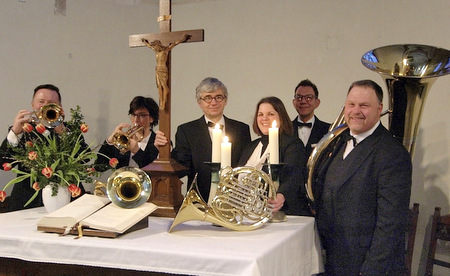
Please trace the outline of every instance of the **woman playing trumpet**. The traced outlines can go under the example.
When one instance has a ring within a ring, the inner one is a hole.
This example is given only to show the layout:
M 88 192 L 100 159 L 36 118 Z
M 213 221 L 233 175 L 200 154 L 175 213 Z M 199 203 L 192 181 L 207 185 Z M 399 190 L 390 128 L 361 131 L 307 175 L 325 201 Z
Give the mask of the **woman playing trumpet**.
M 96 164 L 108 164 L 109 160 L 104 155 L 112 158 L 116 158 L 119 162 L 116 168 L 128 166 L 141 168 L 146 166 L 155 160 L 159 154 L 158 150 L 154 145 L 155 134 L 152 129 L 158 124 L 159 116 L 159 108 L 157 103 L 150 97 L 137 96 L 130 102 L 129 115 L 131 120 L 131 124 L 124 123 L 120 123 L 109 136 L 101 147 Z M 137 130 L 128 133 L 123 130 L 132 128 Z

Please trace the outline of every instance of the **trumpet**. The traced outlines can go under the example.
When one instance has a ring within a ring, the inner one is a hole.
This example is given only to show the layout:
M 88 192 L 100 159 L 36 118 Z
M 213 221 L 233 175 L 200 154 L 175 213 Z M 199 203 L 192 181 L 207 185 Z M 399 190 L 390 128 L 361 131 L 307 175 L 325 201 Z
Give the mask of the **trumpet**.
M 120 207 L 129 209 L 137 207 L 146 202 L 150 196 L 152 188 L 151 180 L 147 173 L 138 168 L 130 167 L 124 167 L 114 171 L 114 172 L 108 179 L 106 184 L 99 181 L 95 181 L 95 187 L 94 194 L 100 196 L 105 196 L 105 190 L 108 197 L 114 204 Z
M 45 105 L 31 113 L 31 122 L 36 123 L 41 123 L 45 126 L 51 128 L 57 127 L 59 125 L 64 121 L 64 112 L 61 106 L 58 105 L 54 103 L 50 103 L 50 104 Z
M 113 144 L 122 154 L 126 153 L 129 149 L 130 145 L 130 140 L 132 136 L 140 132 L 142 132 L 142 136 L 137 136 L 137 139 L 139 143 L 143 138 L 143 132 L 144 128 L 136 125 L 131 128 L 125 133 L 115 133 L 113 137 Z

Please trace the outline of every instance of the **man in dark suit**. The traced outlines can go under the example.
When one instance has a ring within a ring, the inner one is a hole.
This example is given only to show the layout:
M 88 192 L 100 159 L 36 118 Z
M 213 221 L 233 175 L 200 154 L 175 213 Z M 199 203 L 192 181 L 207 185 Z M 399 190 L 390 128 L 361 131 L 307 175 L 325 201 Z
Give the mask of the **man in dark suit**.
M 295 87 L 294 93 L 293 106 L 297 111 L 298 115 L 292 122 L 294 130 L 294 134 L 300 138 L 305 146 L 306 153 L 308 157 L 317 143 L 329 131 L 330 124 L 319 120 L 314 114 L 315 109 L 320 105 L 319 93 L 316 85 L 307 79 L 302 81 Z
M 402 275 L 405 267 L 405 236 L 404 231 L 407 221 L 411 189 L 412 167 L 410 155 L 402 144 L 381 124 L 380 117 L 383 105 L 382 100 L 383 93 L 381 87 L 371 80 L 363 80 L 352 83 L 348 92 L 344 112 L 349 129 L 342 134 L 332 155 L 319 171 L 315 196 L 317 202 L 316 209 L 316 220 L 323 247 L 326 251 L 326 275 Z
M 33 112 L 25 109 L 19 110 L 15 118 L 13 124 L 9 129 L 7 136 L 3 141 L 0 148 L 0 164 L 14 162 L 15 160 L 13 156 L 14 152 L 10 148 L 10 146 L 19 147 L 25 147 L 26 141 L 29 141 L 30 137 L 36 138 L 35 133 L 26 133 L 23 129 L 24 124 L 29 123 L 35 126 L 36 122 L 32 122 L 31 117 Z M 27 178 L 15 184 L 14 185 L 10 197 L 8 208 L 7 211 L 13 211 L 43 206 L 41 191 L 39 191 L 39 195 L 25 207 L 26 202 L 37 192 L 30 186 L 30 180 Z M 34 90 L 33 97 L 31 103 L 32 109 L 35 111 L 48 104 L 56 104 L 61 107 L 61 95 L 58 87 L 51 84 L 38 85 Z M 53 128 L 49 128 L 50 135 L 61 134 L 65 128 L 64 123 L 62 123 Z M 81 147 L 80 151 L 87 149 L 88 145 L 84 142 L 84 138 L 82 138 Z M 18 169 L 22 171 L 27 171 L 29 170 L 20 164 L 18 164 Z M 80 182 L 81 194 L 85 194 L 85 190 L 82 184 Z
M 212 154 L 212 141 L 211 137 L 213 128 L 216 124 L 220 124 L 223 128 L 223 134 L 227 136 L 232 144 L 231 157 L 231 166 L 235 167 L 239 160 L 242 150 L 246 144 L 251 141 L 249 126 L 241 122 L 226 117 L 222 114 L 227 103 L 228 94 L 226 86 L 219 80 L 215 78 L 206 78 L 196 87 L 196 95 L 197 103 L 205 115 L 196 120 L 180 125 L 177 129 L 175 137 L 175 147 L 171 153 L 171 157 L 181 164 L 188 168 L 186 174 L 181 176 L 188 175 L 188 190 L 197 172 L 197 184 L 203 199 L 208 201 L 211 182 L 211 168 L 204 162 L 211 162 Z M 155 142 L 156 147 L 167 144 L 167 139 L 161 131 L 157 131 Z

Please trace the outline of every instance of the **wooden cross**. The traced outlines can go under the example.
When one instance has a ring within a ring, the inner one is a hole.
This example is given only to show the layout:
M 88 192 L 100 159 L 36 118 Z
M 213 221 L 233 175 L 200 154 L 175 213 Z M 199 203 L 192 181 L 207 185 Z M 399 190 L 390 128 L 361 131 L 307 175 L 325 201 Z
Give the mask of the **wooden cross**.
M 160 0 L 159 4 L 160 6 L 160 11 L 158 19 L 160 33 L 152 34 L 145 34 L 131 35 L 129 38 L 129 47 L 138 47 L 147 46 L 144 40 L 151 42 L 159 42 L 166 47 L 173 45 L 174 43 L 182 41 L 188 35 L 188 39 L 184 42 L 199 42 L 204 41 L 204 30 L 202 29 L 182 31 L 171 32 L 171 0 Z M 165 63 L 168 73 L 167 80 L 164 81 L 168 89 L 167 97 L 164 101 L 164 105 L 161 109 L 161 97 L 160 100 L 159 129 L 170 139 L 170 124 L 171 93 L 170 89 L 171 77 L 170 79 L 171 65 L 170 51 L 169 49 L 166 65 Z M 169 160 L 170 154 L 170 145 L 161 148 L 159 158 L 161 160 Z M 157 71 L 159 65 L 157 63 Z
M 159 15 L 158 19 L 160 32 L 155 34 L 139 34 L 129 36 L 129 47 L 148 47 L 154 50 L 157 60 L 155 72 L 160 99 L 159 122 L 159 128 L 170 141 L 171 134 L 170 132 L 171 126 L 171 77 L 171 57 L 170 52 L 174 47 L 180 43 L 189 42 L 199 42 L 204 41 L 204 30 L 202 29 L 171 32 L 171 0 L 160 0 L 159 5 Z M 170 158 L 170 142 L 165 146 L 160 148 L 159 158 L 147 166 L 143 170 L 149 173 L 152 179 L 152 194 L 149 200 L 159 206 L 168 207 L 165 209 L 159 209 L 151 215 L 174 217 L 178 208 L 181 204 L 183 198 L 181 194 L 181 182 L 176 174 L 186 168 L 182 166 Z

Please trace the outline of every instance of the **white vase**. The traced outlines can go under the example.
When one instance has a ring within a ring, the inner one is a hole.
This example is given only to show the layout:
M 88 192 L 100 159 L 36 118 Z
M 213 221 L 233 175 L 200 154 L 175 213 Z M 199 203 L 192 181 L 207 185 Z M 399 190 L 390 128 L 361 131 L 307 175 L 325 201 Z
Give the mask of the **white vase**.
M 48 213 L 50 213 L 66 205 L 70 202 L 70 199 L 71 195 L 67 187 L 62 187 L 58 185 L 58 191 L 57 195 L 53 196 L 52 195 L 52 185 L 48 185 L 42 189 L 42 198 L 44 206 L 46 209 Z

